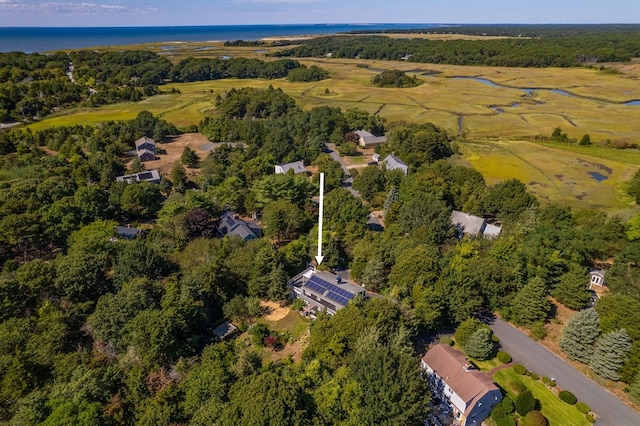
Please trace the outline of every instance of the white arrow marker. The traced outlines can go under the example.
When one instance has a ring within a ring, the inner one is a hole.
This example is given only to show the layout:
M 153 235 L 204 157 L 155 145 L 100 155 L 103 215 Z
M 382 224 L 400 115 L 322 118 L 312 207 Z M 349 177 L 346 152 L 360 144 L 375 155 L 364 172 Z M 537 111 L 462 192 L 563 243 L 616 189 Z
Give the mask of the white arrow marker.
M 318 236 L 318 245 L 317 256 L 315 256 L 318 266 L 322 263 L 324 257 L 322 254 L 322 244 L 323 222 L 323 207 L 324 185 L 324 173 L 320 173 L 320 180 L 319 213 Z

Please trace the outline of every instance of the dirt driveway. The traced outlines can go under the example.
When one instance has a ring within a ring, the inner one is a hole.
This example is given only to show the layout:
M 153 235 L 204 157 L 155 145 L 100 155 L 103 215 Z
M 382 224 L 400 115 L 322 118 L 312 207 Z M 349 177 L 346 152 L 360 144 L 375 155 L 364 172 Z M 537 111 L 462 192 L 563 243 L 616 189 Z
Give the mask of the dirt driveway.
M 205 136 L 199 133 L 187 133 L 177 136 L 169 136 L 162 142 L 157 144 L 158 155 L 156 160 L 143 163 L 147 170 L 151 170 L 158 169 L 163 176 L 171 180 L 171 170 L 176 162 L 180 162 L 182 153 L 185 147 L 188 146 L 197 153 L 201 160 L 205 159 L 208 155 L 208 151 L 204 149 L 209 142 Z M 200 174 L 200 169 L 192 169 L 186 168 L 187 176 L 192 177 Z M 127 168 L 130 165 L 126 164 Z

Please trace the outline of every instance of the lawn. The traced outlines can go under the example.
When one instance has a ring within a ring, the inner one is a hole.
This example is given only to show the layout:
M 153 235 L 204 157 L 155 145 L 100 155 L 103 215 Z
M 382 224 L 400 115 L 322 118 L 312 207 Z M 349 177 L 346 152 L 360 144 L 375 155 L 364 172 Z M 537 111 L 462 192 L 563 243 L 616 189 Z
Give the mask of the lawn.
M 297 310 L 290 310 L 286 316 L 276 321 L 270 321 L 265 319 L 261 319 L 257 322 L 261 322 L 265 324 L 271 329 L 281 332 L 286 332 L 291 333 L 293 340 L 296 340 L 306 332 L 310 324 L 310 320 L 304 318 Z
M 580 413 L 576 408 L 565 403 L 561 400 L 541 382 L 534 380 L 529 377 L 519 375 L 513 371 L 513 368 L 509 368 L 500 371 L 493 376 L 493 380 L 506 392 L 511 399 L 515 401 L 516 395 L 512 389 L 513 383 L 517 381 L 523 383 L 532 393 L 539 402 L 541 412 L 548 420 L 550 426 L 562 426 L 571 425 L 573 426 L 590 425 L 583 414 Z

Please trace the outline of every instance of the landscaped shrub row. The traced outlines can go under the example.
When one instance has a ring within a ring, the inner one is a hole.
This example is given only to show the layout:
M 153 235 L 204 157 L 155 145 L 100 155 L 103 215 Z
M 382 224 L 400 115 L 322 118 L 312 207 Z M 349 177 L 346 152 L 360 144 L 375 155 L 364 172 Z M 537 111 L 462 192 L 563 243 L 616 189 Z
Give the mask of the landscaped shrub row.
M 577 399 L 574 394 L 568 391 L 564 390 L 559 392 L 558 397 L 563 401 L 568 404 L 572 405 L 576 404 L 577 400 Z
M 539 378 L 539 376 L 535 373 L 531 373 L 530 376 L 532 379 L 537 381 Z
M 497 357 L 500 362 L 504 364 L 510 363 L 512 361 L 512 357 L 507 353 L 502 351 L 500 351 L 497 353 Z
M 595 421 L 594 417 L 592 415 L 588 414 L 585 416 L 587 421 L 591 423 L 594 423 Z
M 576 409 L 580 412 L 584 414 L 588 414 L 591 411 L 589 406 L 586 404 L 582 402 L 578 402 L 576 405 Z
M 549 378 L 545 376 L 543 376 L 541 380 L 545 385 L 551 387 L 555 387 L 556 385 L 555 381 L 553 381 Z
M 527 369 L 522 365 L 521 364 L 517 364 L 512 367 L 517 374 L 524 375 L 527 373 Z

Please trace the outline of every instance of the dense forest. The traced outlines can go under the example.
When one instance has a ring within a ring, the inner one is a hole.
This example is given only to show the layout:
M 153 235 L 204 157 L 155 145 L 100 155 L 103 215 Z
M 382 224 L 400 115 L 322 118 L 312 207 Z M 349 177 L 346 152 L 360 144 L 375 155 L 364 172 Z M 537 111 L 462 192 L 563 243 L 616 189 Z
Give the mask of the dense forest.
M 395 39 L 383 36 L 331 36 L 314 38 L 302 41 L 299 46 L 273 53 L 277 57 L 323 57 L 328 55 L 338 58 L 353 58 L 387 60 L 399 60 L 411 54 L 408 60 L 413 62 L 460 65 L 476 65 L 522 67 L 575 67 L 604 62 L 624 62 L 640 56 L 640 32 L 612 32 L 595 34 L 583 33 L 565 36 L 552 34 L 539 37 L 521 37 L 487 40 L 432 40 L 416 38 L 412 39 Z
M 253 78 L 275 79 L 289 76 L 294 81 L 318 81 L 329 77 L 326 71 L 314 66 L 308 68 L 295 61 L 288 59 L 266 62 L 256 59 L 235 58 L 221 59 L 188 58 L 174 65 L 167 59 L 155 53 L 146 51 L 97 52 L 86 51 L 58 52 L 50 55 L 15 52 L 0 54 L 0 122 L 10 121 L 30 121 L 59 110 L 79 105 L 91 107 L 127 101 L 139 101 L 146 97 L 160 93 L 159 86 L 170 80 L 178 82 L 205 81 L 226 78 L 248 79 Z
M 151 134 L 160 142 L 177 129 L 147 112 L 128 122 L 43 130 L 0 132 L 1 161 L 0 174 L 0 423 L 11 425 L 36 424 L 58 425 L 283 424 L 301 425 L 358 424 L 424 425 L 431 394 L 413 350 L 412 339 L 460 323 L 485 311 L 500 311 L 505 318 L 532 329 L 539 338 L 552 315 L 549 295 L 572 309 L 586 307 L 590 296 L 585 286 L 588 269 L 600 260 L 614 259 L 607 276 L 612 293 L 596 305 L 603 333 L 625 328 L 634 346 L 619 370 L 621 380 L 633 384 L 640 376 L 640 240 L 627 233 L 633 226 L 595 211 L 573 211 L 561 205 L 541 205 L 517 179 L 489 186 L 478 171 L 450 163 L 457 149 L 445 131 L 431 124 L 386 123 L 364 111 L 322 107 L 305 111 L 278 88 L 232 90 L 217 99 L 216 114 L 198 126 L 211 141 L 226 143 L 198 162 L 202 174 L 189 182 L 180 163 L 175 164 L 171 182 L 115 183 L 114 177 L 126 171 L 124 165 L 137 137 Z M 268 361 L 263 346 L 285 344 L 291 336 L 275 334 L 260 322 L 259 300 L 287 301 L 287 279 L 302 270 L 315 254 L 317 209 L 311 198 L 318 193 L 317 175 L 273 174 L 273 164 L 302 159 L 325 175 L 323 268 L 350 268 L 353 278 L 382 297 L 355 300 L 333 317 L 322 315 L 311 323 L 301 360 Z M 392 151 L 409 165 L 409 176 L 370 165 L 355 175 L 353 186 L 361 189 L 364 203 L 342 187 L 343 171 L 323 150 L 327 141 L 347 145 L 353 130 L 382 128 L 388 134 L 381 155 Z M 265 237 L 245 242 L 237 238 L 218 238 L 211 232 L 224 209 L 260 214 Z M 497 240 L 458 236 L 450 220 L 452 208 L 493 219 L 504 228 Z M 216 343 L 211 330 L 225 319 L 232 319 L 249 337 Z M 116 238 L 116 224 L 133 224 L 145 229 L 145 236 L 128 241 Z M 370 231 L 365 224 L 372 208 L 385 210 L 385 231 Z

